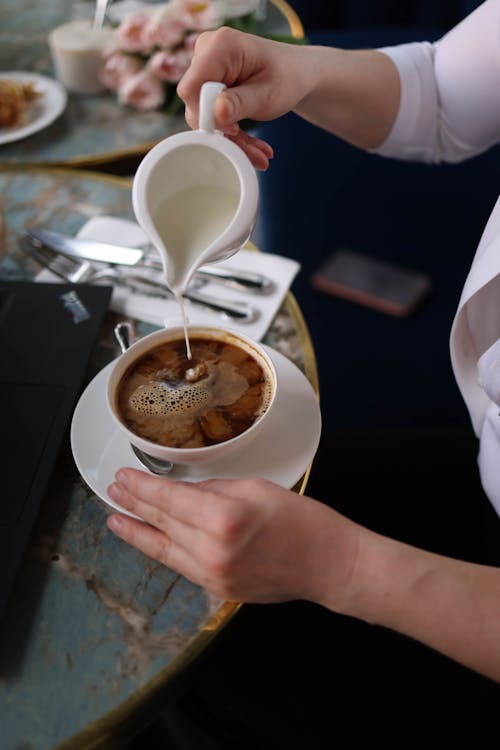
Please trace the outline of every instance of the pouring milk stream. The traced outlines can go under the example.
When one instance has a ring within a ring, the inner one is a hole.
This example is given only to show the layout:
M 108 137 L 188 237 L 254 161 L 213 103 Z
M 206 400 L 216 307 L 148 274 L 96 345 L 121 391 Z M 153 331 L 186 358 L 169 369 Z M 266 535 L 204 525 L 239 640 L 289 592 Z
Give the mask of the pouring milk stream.
M 256 220 L 258 205 L 258 182 L 255 170 L 244 152 L 214 127 L 213 111 L 216 98 L 226 85 L 215 82 L 206 82 L 201 88 L 199 129 L 180 133 L 166 138 L 149 151 L 139 166 L 133 182 L 132 199 L 136 219 L 160 254 L 167 284 L 179 303 L 185 332 L 187 356 L 191 357 L 182 296 L 197 269 L 205 264 L 224 260 L 234 254 L 248 241 Z

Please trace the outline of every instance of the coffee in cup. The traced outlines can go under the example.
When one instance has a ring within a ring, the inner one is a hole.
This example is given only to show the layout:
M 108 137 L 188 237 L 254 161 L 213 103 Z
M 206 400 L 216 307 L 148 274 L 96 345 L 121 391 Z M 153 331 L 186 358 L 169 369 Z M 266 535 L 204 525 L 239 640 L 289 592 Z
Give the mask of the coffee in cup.
M 108 402 L 114 419 L 137 447 L 155 457 L 179 463 L 190 463 L 215 460 L 248 443 L 257 433 L 272 405 L 276 388 L 276 374 L 272 362 L 262 347 L 238 333 L 216 328 L 190 327 L 189 332 L 191 359 L 187 356 L 183 327 L 157 332 L 137 342 L 121 356 L 111 376 L 108 391 Z

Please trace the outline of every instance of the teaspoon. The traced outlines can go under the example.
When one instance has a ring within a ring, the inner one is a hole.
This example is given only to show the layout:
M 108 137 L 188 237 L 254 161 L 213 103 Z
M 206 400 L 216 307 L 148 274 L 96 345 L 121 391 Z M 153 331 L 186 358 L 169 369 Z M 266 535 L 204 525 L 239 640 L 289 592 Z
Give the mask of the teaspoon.
M 100 31 L 104 23 L 107 8 L 109 0 L 96 0 L 96 5 L 93 22 L 93 27 L 92 27 L 94 31 Z
M 165 460 L 158 459 L 144 452 L 131 443 L 130 444 L 131 448 L 138 459 L 142 464 L 146 468 L 152 473 L 157 475 L 164 476 L 170 473 L 173 467 L 173 463 Z

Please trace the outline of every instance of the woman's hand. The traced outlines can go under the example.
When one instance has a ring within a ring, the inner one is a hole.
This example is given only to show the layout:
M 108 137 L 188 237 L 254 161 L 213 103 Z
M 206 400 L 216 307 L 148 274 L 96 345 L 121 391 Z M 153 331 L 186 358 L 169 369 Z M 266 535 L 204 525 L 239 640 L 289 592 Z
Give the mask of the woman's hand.
M 323 603 L 340 611 L 344 609 L 351 594 L 351 574 L 355 566 L 361 528 L 321 503 L 261 479 L 235 480 L 211 480 L 194 484 L 173 481 L 128 468 L 117 472 L 117 481 L 108 490 L 109 496 L 125 509 L 144 519 L 146 524 L 124 515 L 111 515 L 107 525 L 116 534 L 146 554 L 180 573 L 222 599 L 263 603 L 302 598 Z
M 243 149 L 256 168 L 266 169 L 274 151 L 268 144 L 245 133 L 239 126 L 238 121 L 249 118 L 256 120 L 271 120 L 293 109 L 308 92 L 307 61 L 308 57 L 300 46 L 275 42 L 228 28 L 223 27 L 217 30 L 203 33 L 197 40 L 193 59 L 189 68 L 178 85 L 177 90 L 180 97 L 186 104 L 186 122 L 193 128 L 198 128 L 199 106 L 199 97 L 202 84 L 207 81 L 224 82 L 228 88 L 217 97 L 214 110 L 215 125 Z
M 228 88 L 217 97 L 214 109 L 216 127 L 241 146 L 257 169 L 266 169 L 274 152 L 268 144 L 243 132 L 238 124 L 242 119 L 271 120 L 292 110 L 305 119 L 361 148 L 372 149 L 381 144 L 393 126 L 400 105 L 400 80 L 398 70 L 390 58 L 378 50 L 346 50 L 316 45 L 299 45 L 277 42 L 223 27 L 203 34 L 197 39 L 193 61 L 178 85 L 177 92 L 186 105 L 186 120 L 192 128 L 198 128 L 198 108 L 201 85 L 207 81 L 224 82 Z
M 327 506 L 261 479 L 235 480 L 211 480 L 194 484 L 176 482 L 128 468 L 117 472 L 117 482 L 107 490 L 112 499 L 147 522 L 143 523 L 128 516 L 114 514 L 109 517 L 108 526 L 116 534 L 149 556 L 163 563 L 224 600 L 266 603 L 297 599 L 311 600 L 337 612 L 390 628 L 423 642 L 471 668 L 500 682 L 500 638 L 497 624 L 500 619 L 500 570 L 440 556 L 376 534 L 352 522 Z

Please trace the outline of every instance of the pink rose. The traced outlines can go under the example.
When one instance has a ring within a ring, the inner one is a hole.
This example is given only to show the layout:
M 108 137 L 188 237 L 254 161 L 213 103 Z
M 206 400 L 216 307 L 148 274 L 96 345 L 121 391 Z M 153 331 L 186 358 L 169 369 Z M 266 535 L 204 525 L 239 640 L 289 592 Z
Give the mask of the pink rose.
M 137 109 L 145 111 L 159 108 L 164 103 L 166 92 L 163 84 L 149 69 L 144 69 L 127 80 L 118 90 L 118 98 L 121 103 L 133 106 Z
M 115 51 L 106 59 L 100 71 L 99 77 L 104 86 L 109 89 L 115 91 L 119 89 L 129 78 L 139 72 L 143 66 L 142 60 L 136 56 Z
M 153 15 L 147 29 L 147 34 L 151 47 L 159 47 L 165 49 L 174 47 L 181 43 L 186 30 L 184 25 L 180 19 L 176 17 L 170 4 L 166 5 L 168 6 L 163 7 Z
M 180 49 L 174 53 L 163 51 L 159 51 L 153 55 L 148 64 L 148 68 L 159 78 L 164 81 L 171 83 L 177 83 L 189 67 L 191 60 L 191 55 L 184 49 Z
M 223 18 L 217 4 L 212 0 L 171 0 L 171 5 L 180 19 L 187 29 L 200 31 L 212 29 L 219 27 L 223 23 Z
M 122 50 L 148 53 L 151 49 L 151 45 L 148 31 L 151 20 L 151 12 L 135 12 L 126 16 L 118 27 L 116 32 L 119 46 Z

